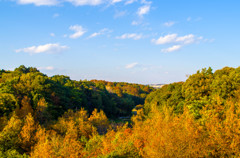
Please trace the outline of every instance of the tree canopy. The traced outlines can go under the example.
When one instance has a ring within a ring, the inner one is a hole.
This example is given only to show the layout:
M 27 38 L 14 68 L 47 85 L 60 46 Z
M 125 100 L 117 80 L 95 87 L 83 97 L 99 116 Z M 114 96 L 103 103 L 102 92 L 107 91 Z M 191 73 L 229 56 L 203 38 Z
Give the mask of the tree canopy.
M 73 81 L 67 76 L 58 75 L 49 77 L 41 73 L 36 69 L 22 66 L 12 71 L 1 70 L 0 81 L 0 157 L 32 158 L 59 157 L 137 157 L 142 158 L 157 157 L 240 157 L 240 96 L 240 68 L 232 68 L 226 67 L 213 73 L 211 68 L 203 69 L 192 75 L 184 82 L 168 84 L 157 90 L 153 90 L 151 87 L 143 85 L 92 80 L 93 81 Z M 133 107 L 135 112 L 128 121 L 112 119 L 117 116 L 129 116 Z

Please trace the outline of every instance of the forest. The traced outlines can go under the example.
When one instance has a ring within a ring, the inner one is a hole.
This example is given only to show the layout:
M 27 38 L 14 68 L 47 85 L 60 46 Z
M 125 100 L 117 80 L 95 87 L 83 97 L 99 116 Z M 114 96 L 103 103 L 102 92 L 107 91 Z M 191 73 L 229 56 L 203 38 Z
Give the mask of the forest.
M 240 157 L 240 68 L 225 67 L 214 72 L 211 68 L 204 68 L 189 76 L 186 81 L 168 84 L 159 89 L 155 89 L 149 86 L 122 82 L 111 82 L 100 80 L 84 80 L 76 81 L 67 76 L 57 75 L 49 77 L 35 68 L 21 65 L 13 71 L 0 69 L 0 157 L 27 158 L 74 158 L 81 157 L 88 158 L 92 157 L 107 158 L 113 157 L 117 158 L 130 157 L 148 158 L 169 157 Z M 124 117 L 131 118 L 127 120 L 120 119 Z

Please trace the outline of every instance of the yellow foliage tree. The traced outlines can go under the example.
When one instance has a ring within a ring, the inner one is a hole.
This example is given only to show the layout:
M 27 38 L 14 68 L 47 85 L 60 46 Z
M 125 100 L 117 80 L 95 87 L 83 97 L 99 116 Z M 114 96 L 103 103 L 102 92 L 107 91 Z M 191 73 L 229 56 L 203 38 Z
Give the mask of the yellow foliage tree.
M 10 149 L 19 149 L 19 143 L 20 141 L 18 137 L 19 133 L 21 130 L 22 122 L 14 113 L 13 115 L 7 123 L 7 124 L 0 133 L 0 149 L 4 152 Z
M 101 109 L 99 113 L 96 108 L 95 110 L 94 108 L 94 110 L 88 120 L 92 123 L 92 125 L 96 127 L 98 132 L 100 133 L 98 134 L 102 134 L 106 133 L 109 126 L 109 122 L 108 119 L 105 114 Z
M 80 142 L 78 140 L 78 132 L 74 122 L 73 121 L 69 121 L 67 125 L 68 129 L 62 144 L 59 153 L 62 157 L 75 158 L 82 157 L 82 146 Z
M 16 113 L 19 118 L 23 118 L 29 114 L 27 113 L 29 113 L 33 114 L 33 110 L 30 102 L 30 98 L 26 96 L 24 96 L 21 102 L 21 107 L 20 109 L 16 109 Z
M 21 141 L 20 140 L 21 148 L 27 153 L 29 153 L 30 152 L 32 147 L 33 147 L 35 143 L 34 138 L 36 130 L 38 126 L 38 124 L 34 121 L 34 117 L 33 119 L 31 112 L 30 114 L 29 112 L 24 121 L 24 124 L 21 131 L 19 136 Z
M 37 106 L 35 112 L 36 117 L 40 123 L 42 123 L 46 121 L 46 115 L 47 103 L 45 99 L 43 98 L 42 98 L 38 101 Z
M 32 151 L 30 155 L 33 158 L 45 158 L 54 157 L 53 154 L 54 156 L 53 148 L 49 140 L 48 139 L 49 135 L 44 128 L 41 128 L 40 125 L 36 133 L 35 137 L 35 141 L 37 142 Z

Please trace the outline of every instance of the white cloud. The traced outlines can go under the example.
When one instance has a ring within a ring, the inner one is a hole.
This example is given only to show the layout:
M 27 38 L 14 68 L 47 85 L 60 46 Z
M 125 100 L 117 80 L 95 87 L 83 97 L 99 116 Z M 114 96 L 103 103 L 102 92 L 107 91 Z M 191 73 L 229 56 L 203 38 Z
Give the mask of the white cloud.
M 114 16 L 114 18 L 118 18 L 123 16 L 126 15 L 127 12 L 125 11 L 117 11 Z
M 190 35 L 186 35 L 181 37 L 176 38 L 176 42 L 180 42 L 184 44 L 190 44 L 195 42 L 195 40 L 196 40 L 194 35 L 192 34 L 188 34 Z
M 96 32 L 92 34 L 87 38 L 93 38 L 102 34 L 100 32 Z
M 180 45 L 174 45 L 174 46 L 164 49 L 161 50 L 161 52 L 167 53 L 179 50 L 182 46 Z
M 137 62 L 133 62 L 135 63 L 128 64 L 124 67 L 127 69 L 130 69 L 135 67 L 139 64 Z
M 142 23 L 137 21 L 132 21 L 131 25 L 138 25 Z
M 111 3 L 113 4 L 121 2 L 123 0 L 112 0 Z
M 22 4 L 33 4 L 37 6 L 45 6 L 43 5 L 49 6 L 53 6 L 58 4 L 58 1 L 56 0 L 17 0 L 17 3 Z
M 165 22 L 164 25 L 164 26 L 169 27 L 173 26 L 175 23 L 176 22 L 170 21 L 169 22 Z
M 96 32 L 90 35 L 88 38 L 93 38 L 97 36 L 102 35 L 109 33 L 110 33 L 113 31 L 106 28 L 105 28 L 103 29 L 98 32 Z
M 68 2 L 71 3 L 76 6 L 91 5 L 96 6 L 94 5 L 99 5 L 107 1 L 105 0 L 60 0 L 62 1 L 56 0 L 15 0 L 18 2 L 16 3 L 23 4 L 33 4 L 37 6 L 54 6 L 64 2 Z M 116 0 L 114 1 L 118 1 L 120 0 Z
M 125 2 L 125 5 L 131 4 L 137 1 L 138 0 L 129 0 Z
M 141 6 L 143 7 L 138 8 L 137 14 L 141 17 L 146 14 L 150 11 L 150 5 L 146 4 L 148 5 Z
M 27 48 L 18 49 L 15 51 L 16 53 L 23 52 L 31 54 L 48 53 L 47 54 L 59 53 L 69 48 L 66 46 L 62 46 L 57 43 L 50 43 L 48 44 L 36 46 L 27 47 Z
M 147 4 L 149 5 L 153 2 L 152 1 L 141 0 L 142 5 L 143 4 Z
M 76 6 L 81 6 L 88 5 L 95 6 L 103 4 L 113 4 L 118 3 L 124 1 L 125 1 L 125 5 L 131 4 L 138 1 L 139 0 L 13 0 L 15 1 L 19 4 L 25 5 L 28 4 L 32 4 L 36 6 L 54 6 L 67 2 L 72 4 Z M 145 6 L 145 9 L 149 9 L 148 8 L 152 2 L 151 1 L 141 0 L 140 3 L 146 5 L 142 7 L 144 9 Z M 143 12 L 145 11 L 143 10 L 142 10 Z
M 175 42 L 177 37 L 177 34 L 170 34 L 168 35 L 159 37 L 157 40 L 153 39 L 152 42 L 158 45 L 162 44 L 166 44 Z
M 197 22 L 202 20 L 202 17 L 192 18 L 193 17 L 188 17 L 187 20 L 188 22 L 193 21 Z
M 157 45 L 167 44 L 172 43 L 190 44 L 195 42 L 197 40 L 193 34 L 191 34 L 183 36 L 178 37 L 178 35 L 176 34 L 170 34 L 168 35 L 159 37 L 156 41 L 156 39 L 154 39 L 151 41 Z
M 53 13 L 53 18 L 56 18 L 60 16 L 58 15 L 60 14 L 56 13 L 54 15 Z
M 75 32 L 75 33 L 69 36 L 70 38 L 75 39 L 81 37 L 86 31 L 82 26 L 78 25 L 72 25 L 74 26 L 70 26 L 69 29 Z
M 125 69 L 134 69 L 135 72 L 150 71 L 157 71 L 163 68 L 161 67 L 163 66 L 151 65 L 141 64 L 137 62 L 135 62 L 125 65 Z
M 153 39 L 152 42 L 157 45 L 172 44 L 174 45 L 168 48 L 164 49 L 163 49 L 160 51 L 167 53 L 167 52 L 171 52 L 176 51 L 183 47 L 184 45 L 188 45 L 194 43 L 199 43 L 200 41 L 204 41 L 204 38 L 202 36 L 198 37 L 194 36 L 196 35 L 190 34 L 183 36 L 179 36 L 176 34 L 167 34 L 169 35 L 159 37 L 158 39 Z
M 50 33 L 50 36 L 53 37 L 56 35 L 54 33 Z
M 206 42 L 211 43 L 215 41 L 215 39 L 211 38 L 213 39 L 205 39 L 202 41 Z
M 51 66 L 46 66 L 48 67 L 39 67 L 36 69 L 41 70 L 46 70 L 51 71 L 55 69 L 55 68 Z
M 120 39 L 131 39 L 138 40 L 142 38 L 142 35 L 141 34 L 137 34 L 134 33 L 130 34 L 124 34 L 115 38 Z
M 94 6 L 102 4 L 104 1 L 105 0 L 64 0 L 71 3 L 76 6 L 90 5 Z

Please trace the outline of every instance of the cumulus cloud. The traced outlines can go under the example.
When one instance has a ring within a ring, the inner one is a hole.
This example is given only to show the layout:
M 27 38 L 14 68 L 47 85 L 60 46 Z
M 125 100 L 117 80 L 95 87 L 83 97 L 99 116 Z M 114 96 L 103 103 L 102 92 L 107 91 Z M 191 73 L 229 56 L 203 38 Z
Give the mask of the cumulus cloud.
M 125 2 L 125 5 L 131 4 L 137 1 L 138 0 L 129 0 Z
M 153 2 L 152 1 L 141 0 L 142 5 L 143 4 L 147 4 L 149 5 Z
M 124 34 L 115 38 L 120 39 L 131 39 L 138 40 L 142 38 L 142 35 L 141 34 L 137 34 L 134 33 L 130 34 Z
M 123 0 L 112 0 L 111 3 L 113 4 L 121 2 Z
M 70 38 L 75 39 L 81 37 L 86 31 L 82 26 L 78 25 L 72 25 L 74 26 L 70 26 L 69 29 L 75 32 L 75 33 L 69 36 Z
M 198 39 L 192 34 L 191 34 L 183 36 L 178 37 L 178 35 L 176 34 L 167 34 L 169 35 L 159 37 L 158 39 L 153 39 L 152 42 L 157 45 L 167 44 L 174 43 L 189 44 L 193 43 Z
M 190 35 L 186 35 L 181 37 L 176 38 L 176 42 L 180 42 L 184 44 L 189 44 L 194 43 L 197 39 L 194 38 L 196 37 L 192 34 L 188 34 Z M 202 37 L 201 38 L 202 40 Z
M 93 38 L 97 36 L 106 34 L 112 32 L 112 31 L 106 28 L 103 29 L 98 32 L 96 32 L 90 35 L 88 38 Z
M 25 5 L 28 4 L 32 4 L 36 6 L 54 6 L 67 2 L 72 4 L 76 6 L 82 6 L 86 5 L 95 6 L 103 4 L 113 4 L 118 3 L 124 1 L 125 1 L 125 5 L 131 4 L 139 0 L 13 0 L 15 1 L 19 4 Z M 152 1 L 141 0 L 140 3 L 145 5 L 150 6 L 151 2 Z
M 159 37 L 158 39 L 154 39 L 151 41 L 157 45 L 164 44 L 166 44 L 175 42 L 175 41 L 177 37 L 177 34 L 170 34 L 168 35 Z
M 33 4 L 37 6 L 45 6 L 43 5 L 48 6 L 53 6 L 59 4 L 57 0 L 17 0 L 17 3 L 22 4 Z
M 173 26 L 175 23 L 174 21 L 168 21 L 170 22 L 166 22 L 165 21 L 164 26 L 169 27 Z
M 143 6 L 139 8 L 138 9 L 137 14 L 141 17 L 146 14 L 150 11 L 150 5 L 148 4 Z
M 152 42 L 157 45 L 172 44 L 174 45 L 170 47 L 165 49 L 162 49 L 161 52 L 165 52 L 166 53 L 176 51 L 182 48 L 183 46 L 195 43 L 199 43 L 201 41 L 205 41 L 205 40 L 202 36 L 198 37 L 192 34 L 190 34 L 183 36 L 179 36 L 176 34 L 167 34 L 169 35 L 162 36 L 157 39 L 152 39 Z
M 136 62 L 128 64 L 124 67 L 127 69 L 130 69 L 135 67 L 139 64 Z
M 54 6 L 64 2 L 68 2 L 71 3 L 76 6 L 91 5 L 93 6 L 102 4 L 103 3 L 107 1 L 105 0 L 61 0 L 63 1 L 55 0 L 15 0 L 18 2 L 16 3 L 23 4 L 33 4 L 37 6 Z M 118 1 L 120 0 L 116 0 L 114 1 Z
M 67 46 L 63 46 L 57 43 L 50 43 L 48 44 L 36 46 L 33 46 L 25 48 L 18 49 L 15 51 L 16 53 L 23 52 L 31 54 L 35 54 L 44 53 L 50 54 L 59 53 L 69 48 Z
M 55 34 L 54 33 L 50 33 L 51 38 L 52 37 L 55 37 Z
M 87 38 L 93 38 L 102 34 L 100 32 L 96 32 L 92 34 Z
M 167 53 L 179 50 L 182 46 L 180 45 L 174 45 L 174 46 L 164 49 L 161 50 L 161 52 Z

